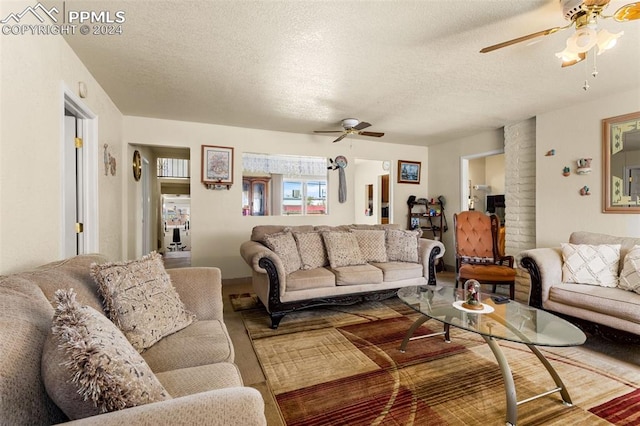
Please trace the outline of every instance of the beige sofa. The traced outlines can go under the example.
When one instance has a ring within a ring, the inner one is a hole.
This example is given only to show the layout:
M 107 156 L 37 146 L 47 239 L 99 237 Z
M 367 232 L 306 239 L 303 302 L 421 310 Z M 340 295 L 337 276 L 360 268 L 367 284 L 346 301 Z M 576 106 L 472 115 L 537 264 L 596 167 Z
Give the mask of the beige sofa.
M 244 386 L 234 361 L 234 351 L 222 317 L 221 274 L 218 268 L 185 268 L 168 271 L 174 286 L 187 309 L 196 315 L 197 321 L 177 332 L 164 338 L 141 354 L 172 399 L 103 414 L 70 422 L 74 424 L 126 425 L 184 425 L 188 424 L 227 425 L 265 425 L 264 402 L 258 390 Z M 62 423 L 69 420 L 52 401 L 45 390 L 41 373 L 41 359 L 45 339 L 51 327 L 54 311 L 51 301 L 57 288 L 74 288 L 79 302 L 102 312 L 102 302 L 89 272 L 91 263 L 103 263 L 107 260 L 101 255 L 84 255 L 45 265 L 31 271 L 0 277 L 0 425 L 41 425 Z
M 526 250 L 518 254 L 518 264 L 529 272 L 531 279 L 530 305 L 565 315 L 596 332 L 610 336 L 618 330 L 624 331 L 618 337 L 630 337 L 625 334 L 640 335 L 640 294 L 618 287 L 606 287 L 595 285 L 563 282 L 563 259 L 561 247 Z M 621 237 L 589 232 L 573 232 L 568 243 L 580 245 L 620 244 L 620 259 L 618 267 L 618 275 L 622 270 L 626 254 L 636 245 L 640 245 L 640 238 Z
M 418 257 L 417 262 L 388 261 L 333 268 L 327 264 L 316 268 L 296 270 L 288 273 L 282 259 L 265 244 L 265 235 L 281 233 L 288 227 L 282 226 L 258 226 L 253 229 L 250 241 L 243 242 L 240 250 L 242 257 L 252 269 L 252 282 L 254 291 L 270 315 L 272 328 L 277 328 L 281 320 L 287 313 L 306 308 L 332 304 L 337 305 L 351 304 L 366 300 L 380 300 L 394 296 L 399 288 L 416 285 L 435 284 L 436 280 L 435 266 L 436 260 L 444 255 L 444 245 L 439 241 L 420 238 L 417 245 Z M 401 230 L 400 225 L 349 225 L 333 227 L 323 226 L 298 226 L 289 228 L 293 233 L 326 232 L 330 231 L 345 232 L 352 230 Z

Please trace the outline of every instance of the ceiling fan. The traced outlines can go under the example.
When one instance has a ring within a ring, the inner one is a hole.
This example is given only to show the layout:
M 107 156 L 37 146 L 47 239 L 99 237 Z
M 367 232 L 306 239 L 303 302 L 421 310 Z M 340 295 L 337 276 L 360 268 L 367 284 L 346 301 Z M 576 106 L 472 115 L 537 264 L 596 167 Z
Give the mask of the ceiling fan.
M 362 130 L 371 126 L 371 124 L 366 122 L 360 122 L 359 120 L 352 118 L 348 118 L 342 120 L 341 124 L 344 130 L 326 131 L 314 131 L 314 133 L 343 133 L 338 138 L 333 141 L 334 143 L 340 141 L 349 135 L 353 134 L 365 136 L 376 137 L 383 137 L 385 133 L 364 131 Z
M 571 66 L 586 58 L 587 51 L 596 45 L 598 46 L 598 54 L 613 46 L 622 33 L 612 34 L 605 30 L 597 31 L 597 19 L 613 18 L 619 22 L 625 22 L 640 19 L 640 2 L 635 2 L 622 6 L 612 15 L 603 15 L 603 11 L 609 4 L 611 0 L 560 0 L 563 10 L 563 14 L 566 20 L 571 21 L 568 25 L 561 27 L 555 27 L 540 31 L 480 49 L 480 53 L 486 53 L 535 38 L 550 35 L 569 28 L 575 26 L 576 33 L 567 40 L 567 48 L 556 55 L 563 59 L 562 67 Z

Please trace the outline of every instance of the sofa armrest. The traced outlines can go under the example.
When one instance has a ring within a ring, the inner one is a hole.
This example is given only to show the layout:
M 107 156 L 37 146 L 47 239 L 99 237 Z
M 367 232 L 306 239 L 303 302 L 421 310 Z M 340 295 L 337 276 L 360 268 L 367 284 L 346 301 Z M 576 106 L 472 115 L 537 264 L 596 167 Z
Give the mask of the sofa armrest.
M 531 288 L 529 304 L 537 308 L 542 308 L 545 301 L 548 301 L 549 293 L 551 287 L 562 282 L 562 266 L 563 262 L 561 248 L 556 248 L 540 248 L 527 250 L 520 252 L 517 256 L 519 265 L 528 271 L 531 277 Z
M 171 278 L 172 282 L 187 310 L 195 314 L 198 319 L 205 320 L 223 320 L 223 306 L 222 293 L 221 272 L 219 268 L 213 267 L 189 267 L 185 268 L 168 269 L 167 271 Z
M 200 424 L 225 426 L 230 425 L 263 426 L 267 424 L 264 412 L 264 402 L 259 391 L 249 387 L 235 387 L 215 390 L 121 410 L 90 417 L 66 423 L 70 425 L 84 425 L 119 426 L 125 424 L 154 426 L 159 425 L 191 425 Z
M 258 242 L 252 241 L 247 241 L 241 244 L 240 253 L 247 264 L 256 272 L 263 274 L 267 274 L 269 272 L 259 264 L 261 259 L 266 259 L 273 263 L 273 265 L 278 276 L 278 281 L 280 285 L 281 292 L 283 292 L 286 285 L 286 271 L 282 262 L 278 255 L 267 247 Z
M 435 285 L 436 281 L 435 260 L 444 256 L 445 248 L 441 241 L 422 238 L 420 238 L 419 251 L 419 255 L 422 262 L 424 276 L 427 280 L 428 284 Z

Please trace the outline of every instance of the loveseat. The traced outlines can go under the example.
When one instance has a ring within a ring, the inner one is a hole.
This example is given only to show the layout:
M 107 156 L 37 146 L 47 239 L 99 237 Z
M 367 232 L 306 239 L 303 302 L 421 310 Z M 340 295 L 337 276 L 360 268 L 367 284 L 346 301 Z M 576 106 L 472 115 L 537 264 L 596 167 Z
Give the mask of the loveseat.
M 539 248 L 522 251 L 517 256 L 519 264 L 529 272 L 531 279 L 530 305 L 566 316 L 594 332 L 609 336 L 613 333 L 618 337 L 626 338 L 640 335 L 640 249 L 640 238 L 620 237 L 597 233 L 580 231 L 571 233 L 568 244 L 552 248 Z
M 435 261 L 444 255 L 444 245 L 439 241 L 421 238 L 420 232 L 403 230 L 397 225 L 300 226 L 289 227 L 274 225 L 255 226 L 250 239 L 241 244 L 240 254 L 252 270 L 252 283 L 254 291 L 270 315 L 272 328 L 276 329 L 284 316 L 292 311 L 329 304 L 340 305 L 351 304 L 366 300 L 380 300 L 394 296 L 399 288 L 407 286 L 436 284 Z
M 74 420 L 70 424 L 129 425 L 145 424 L 152 425 L 206 424 L 211 425 L 265 425 L 264 402 L 256 388 L 244 387 L 234 360 L 234 350 L 223 320 L 220 270 L 216 268 L 186 268 L 167 271 L 184 307 L 195 315 L 195 321 L 179 331 L 165 337 L 140 354 L 169 395 L 165 400 Z M 51 330 L 55 310 L 52 301 L 61 292 L 56 290 L 73 288 L 77 302 L 95 309 L 97 317 L 103 317 L 103 303 L 90 272 L 90 264 L 103 264 L 107 259 L 101 255 L 82 255 L 42 266 L 30 271 L 0 277 L 0 425 L 38 425 L 55 424 L 70 421 L 63 411 L 53 402 L 54 398 L 72 397 L 74 395 L 57 395 L 50 397 L 51 392 L 61 392 L 65 385 L 61 383 L 60 388 L 45 388 L 45 370 L 63 365 L 48 365 L 43 361 L 43 351 Z

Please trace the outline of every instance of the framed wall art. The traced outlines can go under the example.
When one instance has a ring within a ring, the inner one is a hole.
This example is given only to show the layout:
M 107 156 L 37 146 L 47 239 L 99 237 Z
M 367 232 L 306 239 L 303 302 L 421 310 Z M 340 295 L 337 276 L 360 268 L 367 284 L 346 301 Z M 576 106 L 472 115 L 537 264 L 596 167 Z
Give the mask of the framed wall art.
M 421 162 L 408 161 L 402 160 L 398 160 L 398 170 L 397 174 L 398 178 L 398 183 L 405 183 L 418 184 L 420 183 L 421 167 Z
M 224 185 L 228 187 L 233 183 L 233 169 L 234 149 L 230 147 L 214 146 L 202 145 L 202 183 L 205 185 Z

